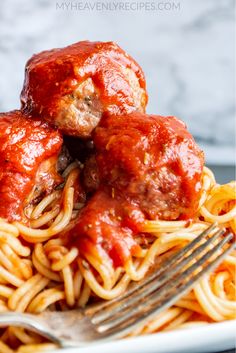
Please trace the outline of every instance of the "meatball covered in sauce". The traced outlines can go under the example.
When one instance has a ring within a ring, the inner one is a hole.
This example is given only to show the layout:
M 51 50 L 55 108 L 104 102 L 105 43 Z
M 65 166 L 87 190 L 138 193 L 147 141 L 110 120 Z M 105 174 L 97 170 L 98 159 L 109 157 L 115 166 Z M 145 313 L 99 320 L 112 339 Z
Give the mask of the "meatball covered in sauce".
M 21 95 L 22 108 L 26 111 L 38 114 L 54 125 L 65 134 L 85 138 L 90 137 L 92 130 L 97 126 L 103 113 L 108 112 L 115 114 L 129 113 L 136 110 L 144 113 L 147 102 L 147 97 L 145 79 L 142 70 L 138 64 L 114 42 L 96 42 L 82 41 L 64 48 L 45 51 L 33 56 L 26 65 L 24 86 Z
M 125 200 L 118 199 L 114 199 L 104 190 L 98 190 L 88 202 L 79 215 L 75 227 L 70 232 L 71 241 L 74 245 L 78 245 L 81 254 L 94 254 L 94 247 L 97 249 L 98 253 L 103 254 L 104 250 L 112 260 L 115 266 L 119 266 L 123 264 L 129 259 L 131 255 L 139 256 L 141 249 L 134 236 L 139 230 L 144 221 L 143 215 L 139 208 L 131 204 Z
M 122 195 L 132 203 L 138 205 L 147 218 L 169 220 L 192 218 L 198 209 L 201 187 L 201 180 L 204 161 L 204 156 L 183 122 L 174 117 L 166 117 L 150 115 L 135 112 L 127 115 L 117 116 L 104 116 L 94 133 L 94 142 L 96 150 L 96 159 L 98 167 L 100 183 L 110 187 L 113 197 Z
M 13 111 L 0 114 L 0 213 L 0 217 L 11 221 L 24 219 L 23 210 L 27 203 L 33 196 L 36 197 L 43 193 L 50 193 L 55 186 L 62 182 L 62 178 L 57 172 L 57 163 L 62 144 L 62 138 L 59 132 L 49 126 L 47 122 L 43 122 L 41 119 L 25 116 L 21 111 Z

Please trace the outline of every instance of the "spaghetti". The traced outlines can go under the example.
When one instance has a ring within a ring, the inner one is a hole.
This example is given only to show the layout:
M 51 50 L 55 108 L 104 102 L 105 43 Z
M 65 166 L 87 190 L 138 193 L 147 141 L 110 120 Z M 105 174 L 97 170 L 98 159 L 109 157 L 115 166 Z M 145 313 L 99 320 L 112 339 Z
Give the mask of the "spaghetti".
M 134 256 L 121 267 L 114 267 L 106 253 L 99 253 L 94 249 L 93 253 L 80 255 L 77 247 L 71 246 L 67 237 L 68 231 L 75 225 L 75 219 L 81 205 L 77 205 L 74 198 L 76 185 L 80 170 L 78 164 L 74 163 L 67 168 L 63 175 L 65 179 L 64 187 L 53 192 L 36 205 L 29 207 L 25 210 L 30 221 L 29 227 L 19 222 L 8 223 L 4 220 L 0 219 L 0 313 L 11 310 L 21 312 L 39 313 L 46 310 L 64 310 L 76 307 L 82 307 L 92 300 L 99 298 L 107 300 L 113 299 L 123 293 L 131 281 L 138 281 L 143 278 L 154 261 L 157 262 L 169 252 L 181 248 L 196 237 L 213 222 L 217 222 L 219 226 L 236 233 L 236 182 L 231 182 L 225 185 L 217 185 L 213 174 L 208 168 L 204 168 L 201 197 L 197 215 L 193 222 L 186 227 L 186 221 L 144 221 L 143 226 L 144 237 L 140 234 L 138 241 L 142 250 L 138 257 Z M 205 275 L 189 293 L 146 325 L 135 331 L 132 335 L 157 332 L 190 327 L 218 321 L 234 319 L 236 310 L 235 279 L 236 251 L 227 256 L 221 265 L 212 273 Z M 54 344 L 46 342 L 44 338 L 20 328 L 9 327 L 1 331 L 0 352 L 4 353 L 41 351 L 55 348 Z

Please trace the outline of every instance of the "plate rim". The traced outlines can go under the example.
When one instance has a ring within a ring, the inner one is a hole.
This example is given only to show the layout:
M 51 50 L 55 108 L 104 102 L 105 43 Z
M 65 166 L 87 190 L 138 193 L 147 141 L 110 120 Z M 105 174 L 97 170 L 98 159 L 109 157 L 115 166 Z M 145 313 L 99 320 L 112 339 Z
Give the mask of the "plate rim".
M 137 353 L 188 353 L 197 353 L 218 352 L 224 350 L 235 348 L 236 338 L 236 320 L 230 320 L 222 322 L 207 324 L 202 326 L 182 329 L 134 337 L 113 341 L 81 347 L 70 347 L 62 349 L 53 350 L 54 353 L 73 353 L 77 352 L 84 353 L 93 353 L 97 352 L 108 353 L 118 353 L 122 352 Z

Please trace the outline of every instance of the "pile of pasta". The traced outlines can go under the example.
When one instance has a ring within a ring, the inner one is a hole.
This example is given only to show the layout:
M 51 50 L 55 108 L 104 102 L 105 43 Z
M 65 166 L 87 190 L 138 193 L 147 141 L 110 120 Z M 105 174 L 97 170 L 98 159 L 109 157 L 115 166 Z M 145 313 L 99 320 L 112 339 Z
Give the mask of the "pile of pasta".
M 35 313 L 40 313 L 46 310 L 67 310 L 71 308 L 82 307 L 91 301 L 98 298 L 108 300 L 115 298 L 124 292 L 131 281 L 139 281 L 144 277 L 153 262 L 159 260 L 169 252 L 181 248 L 196 237 L 212 223 L 217 222 L 219 227 L 223 227 L 231 232 L 236 233 L 236 181 L 223 185 L 217 184 L 213 174 L 208 168 L 204 167 L 202 194 L 196 219 L 186 227 L 186 221 L 146 221 L 143 227 L 146 237 L 140 236 L 140 242 L 142 249 L 142 258 L 134 258 L 122 268 L 113 268 L 111 262 L 99 254 L 80 256 L 78 249 L 69 245 L 67 234 L 68 230 L 73 227 L 77 215 L 81 206 L 74 202 L 75 185 L 80 172 L 79 165 L 75 161 L 65 171 L 63 175 L 65 182 L 63 188 L 53 192 L 36 205 L 29 207 L 25 211 L 30 220 L 30 226 L 15 222 L 10 224 L 0 218 L 0 312 L 13 311 Z M 137 335 L 190 327 L 220 321 L 234 319 L 236 310 L 235 276 L 236 252 L 232 251 L 215 271 L 204 276 L 187 295 L 183 297 L 171 307 L 160 314 L 153 320 L 132 334 Z M 0 330 L 0 353 L 43 351 L 57 347 L 38 335 L 21 328 L 9 327 Z

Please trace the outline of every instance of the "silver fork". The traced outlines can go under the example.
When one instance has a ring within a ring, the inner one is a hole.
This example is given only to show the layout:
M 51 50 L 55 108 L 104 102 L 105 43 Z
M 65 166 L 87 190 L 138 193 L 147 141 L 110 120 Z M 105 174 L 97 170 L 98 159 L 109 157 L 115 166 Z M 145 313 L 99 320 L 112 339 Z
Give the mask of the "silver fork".
M 38 315 L 23 313 L 12 312 L 0 314 L 0 328 L 8 325 L 22 327 L 34 331 L 55 342 L 62 347 L 83 346 L 123 337 L 153 318 L 159 313 L 173 304 L 195 284 L 203 274 L 215 268 L 234 247 L 234 243 L 229 243 L 233 236 L 232 234 L 225 234 L 225 231 L 217 228 L 216 224 L 213 224 L 187 245 L 166 260 L 160 265 L 158 270 L 139 282 L 133 282 L 125 293 L 116 299 L 98 304 L 92 305 L 84 309 L 79 309 L 62 312 L 52 312 L 48 311 Z M 223 251 L 219 255 L 219 250 Z

